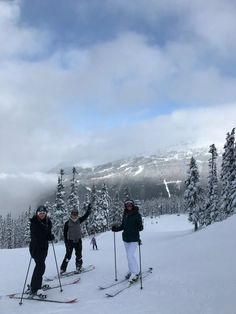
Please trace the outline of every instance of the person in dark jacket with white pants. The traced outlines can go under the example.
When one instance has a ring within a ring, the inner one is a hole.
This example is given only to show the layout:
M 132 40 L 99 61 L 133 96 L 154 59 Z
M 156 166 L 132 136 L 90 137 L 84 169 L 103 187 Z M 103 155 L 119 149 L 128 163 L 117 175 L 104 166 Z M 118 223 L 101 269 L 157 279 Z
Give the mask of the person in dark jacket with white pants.
M 66 253 L 60 268 L 60 272 L 62 275 L 65 271 L 66 273 L 67 266 L 71 258 L 73 252 L 73 248 L 75 250 L 76 260 L 76 271 L 81 272 L 83 260 L 82 259 L 82 235 L 81 228 L 80 224 L 84 222 L 90 214 L 91 212 L 91 204 L 89 204 L 86 212 L 83 216 L 79 217 L 78 209 L 74 208 L 71 212 L 71 214 L 69 220 L 65 222 L 64 227 L 64 240 L 66 248 Z
M 133 200 L 129 200 L 124 203 L 125 209 L 124 207 L 124 212 L 122 222 L 120 226 L 113 226 L 111 231 L 116 232 L 122 231 L 122 237 L 125 246 L 128 264 L 128 268 L 129 270 L 126 276 L 126 279 L 129 279 L 130 282 L 137 281 L 139 277 L 139 267 L 136 259 L 135 254 L 137 247 L 140 242 L 140 236 L 139 232 L 143 230 L 142 218 L 139 212 L 139 208 L 135 205 Z

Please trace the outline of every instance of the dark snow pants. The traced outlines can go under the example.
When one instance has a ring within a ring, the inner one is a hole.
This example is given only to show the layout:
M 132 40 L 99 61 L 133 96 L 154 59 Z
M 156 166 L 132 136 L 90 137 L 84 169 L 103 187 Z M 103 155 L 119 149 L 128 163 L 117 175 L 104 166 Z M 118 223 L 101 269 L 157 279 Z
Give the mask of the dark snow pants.
M 75 258 L 76 269 L 81 267 L 83 262 L 82 259 L 82 241 L 80 238 L 79 241 L 75 243 L 71 242 L 73 241 L 68 241 L 66 244 L 66 253 L 60 268 L 61 270 L 66 271 L 67 266 L 71 258 L 73 251 L 74 248 L 75 252 L 76 260 Z
M 45 271 L 46 266 L 45 264 L 45 260 L 47 255 L 47 251 L 40 255 L 41 256 L 34 257 L 35 264 L 36 264 L 32 275 L 31 284 L 31 290 L 34 294 L 35 293 L 40 289 L 41 289 L 43 277 L 43 275 Z

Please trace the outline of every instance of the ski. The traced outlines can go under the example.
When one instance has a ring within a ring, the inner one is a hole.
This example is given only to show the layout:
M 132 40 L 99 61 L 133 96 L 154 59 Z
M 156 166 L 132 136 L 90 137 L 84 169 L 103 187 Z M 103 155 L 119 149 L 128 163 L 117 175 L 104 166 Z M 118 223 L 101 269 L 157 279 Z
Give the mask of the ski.
M 140 280 L 138 280 L 136 281 L 131 283 L 127 283 L 129 284 L 115 291 L 110 293 L 108 293 L 104 294 L 108 297 L 114 297 L 126 290 L 140 282 Z M 144 273 L 142 273 L 142 280 L 152 273 L 152 268 L 148 268 L 150 269 Z
M 42 289 L 44 291 L 45 291 L 53 289 L 60 288 L 61 286 L 63 287 L 65 286 L 77 284 L 80 280 L 80 278 L 77 278 L 77 279 L 71 282 L 66 283 L 62 283 L 61 285 L 58 284 L 53 286 L 45 287 L 45 289 L 43 285 Z
M 80 278 L 77 278 L 77 279 L 71 282 L 66 283 L 62 283 L 61 286 L 59 284 L 57 285 L 45 287 L 43 285 L 41 289 L 44 291 L 46 291 L 58 288 L 70 285 L 77 284 L 80 280 Z M 7 296 L 11 298 L 11 297 L 21 295 L 21 293 L 17 292 L 19 293 L 13 293 L 6 295 Z M 25 291 L 24 294 L 25 295 L 29 294 Z M 4 297 L 4 296 L 0 296 L 0 299 Z
M 85 273 L 91 271 L 95 269 L 95 266 L 93 265 L 88 265 L 88 266 L 82 269 L 82 271 L 78 272 L 80 271 L 74 271 L 66 272 L 62 274 L 60 274 L 60 278 L 65 278 L 76 275 Z M 58 279 L 58 275 L 53 276 L 55 277 L 44 277 L 44 281 L 46 282 L 53 281 L 53 280 Z
M 21 300 L 22 298 L 22 300 L 35 301 L 47 302 L 58 303 L 69 304 L 76 303 L 77 301 L 76 297 L 75 299 L 65 300 L 48 299 L 46 298 L 47 299 L 33 298 L 29 298 L 25 297 L 21 298 L 20 296 L 13 296 L 15 295 L 9 297 L 12 299 L 17 299 Z
M 123 279 L 110 284 L 102 286 L 98 286 L 98 287 L 100 290 L 104 290 L 112 287 L 123 283 L 129 281 L 125 278 Z
M 98 287 L 100 290 L 104 290 L 115 286 L 123 283 L 127 283 L 128 281 L 128 279 L 125 279 L 124 277 L 124 279 L 117 281 L 113 283 L 102 286 L 98 286 Z M 142 276 L 143 276 L 147 273 L 148 273 L 152 271 L 152 267 L 151 267 L 146 270 L 142 272 Z

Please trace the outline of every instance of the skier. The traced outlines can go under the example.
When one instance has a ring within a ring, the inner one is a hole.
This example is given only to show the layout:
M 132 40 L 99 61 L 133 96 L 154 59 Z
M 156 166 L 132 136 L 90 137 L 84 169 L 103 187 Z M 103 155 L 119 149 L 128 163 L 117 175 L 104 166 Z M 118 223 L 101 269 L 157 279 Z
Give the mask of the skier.
M 98 250 L 97 244 L 96 240 L 95 235 L 94 235 L 91 240 L 90 244 L 94 245 L 93 246 L 93 251 L 94 249 Z
M 138 280 L 140 274 L 138 264 L 135 257 L 135 254 L 138 244 L 140 245 L 140 238 L 139 231 L 143 230 L 142 218 L 139 212 L 139 208 L 135 205 L 133 200 L 127 200 L 124 204 L 124 212 L 122 222 L 120 226 L 115 226 L 117 225 L 112 226 L 112 231 L 115 232 L 122 231 L 122 237 L 126 251 L 128 266 L 129 271 L 125 277 L 127 279 L 131 282 L 134 282 Z
M 60 268 L 60 272 L 62 275 L 65 271 L 66 273 L 67 266 L 70 260 L 72 255 L 73 249 L 75 249 L 76 260 L 76 270 L 79 272 L 83 271 L 82 270 L 82 262 L 83 264 L 82 255 L 82 237 L 81 228 L 80 224 L 87 219 L 91 212 L 91 204 L 88 204 L 88 207 L 86 213 L 81 217 L 79 217 L 78 209 L 76 208 L 72 209 L 70 216 L 68 221 L 65 222 L 64 227 L 64 240 L 66 248 L 66 253 Z
M 47 256 L 48 250 L 48 241 L 54 241 L 54 236 L 51 231 L 52 227 L 51 221 L 47 215 L 47 210 L 45 206 L 41 205 L 37 209 L 35 215 L 31 218 L 30 223 L 30 228 L 31 240 L 29 246 L 30 253 L 36 264 L 32 275 L 29 294 L 32 296 L 36 295 L 39 289 L 41 289 L 43 276 L 46 267 L 45 262 Z

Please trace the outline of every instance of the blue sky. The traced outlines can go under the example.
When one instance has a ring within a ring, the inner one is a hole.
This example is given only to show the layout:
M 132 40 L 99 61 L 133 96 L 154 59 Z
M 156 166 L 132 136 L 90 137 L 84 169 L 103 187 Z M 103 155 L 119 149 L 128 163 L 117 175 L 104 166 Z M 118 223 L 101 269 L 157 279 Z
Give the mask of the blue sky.
M 236 6 L 233 0 L 190 1 L 186 0 L 128 0 L 67 0 L 19 0 L 19 1 L 0 1 L 0 114 L 1 118 L 0 135 L 0 145 L 4 148 L 0 158 L 0 173 L 21 172 L 29 173 L 34 171 L 47 170 L 61 162 L 84 165 L 94 165 L 137 154 L 154 153 L 164 149 L 181 147 L 182 143 L 188 143 L 191 147 L 208 146 L 214 143 L 220 147 L 224 144 L 226 132 L 235 127 L 236 105 L 236 75 L 235 71 L 236 57 Z

